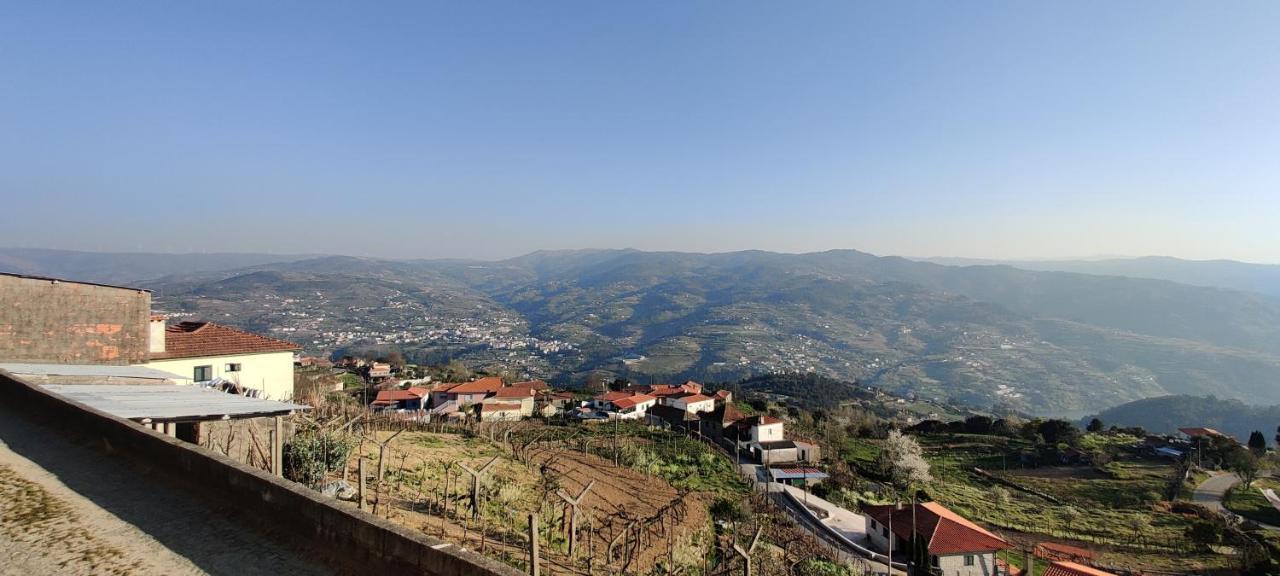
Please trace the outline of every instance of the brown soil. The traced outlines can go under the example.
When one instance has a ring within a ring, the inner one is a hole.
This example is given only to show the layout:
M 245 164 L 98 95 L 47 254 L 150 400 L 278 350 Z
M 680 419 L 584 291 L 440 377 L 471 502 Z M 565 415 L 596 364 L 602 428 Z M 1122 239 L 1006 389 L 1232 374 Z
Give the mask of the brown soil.
M 536 510 L 554 535 L 554 542 L 542 537 L 543 572 L 550 574 L 588 574 L 587 557 L 593 558 L 591 568 L 594 574 L 648 573 L 670 553 L 686 563 L 699 559 L 703 551 L 690 552 L 689 541 L 708 524 L 706 504 L 700 495 L 682 495 L 664 481 L 594 456 L 557 448 L 540 450 L 530 456 L 528 465 L 516 460 L 496 445 L 477 438 L 466 439 L 452 434 L 405 433 L 393 441 L 387 467 L 388 481 L 378 515 L 457 545 L 518 564 L 526 560 L 527 514 Z M 566 504 L 554 494 L 558 489 L 576 496 L 589 482 L 595 482 L 580 508 L 577 561 L 568 559 L 563 525 Z M 470 479 L 456 463 L 478 468 L 498 456 L 487 482 L 484 521 L 470 519 L 468 493 Z M 606 561 L 609 544 L 634 522 L 645 527 L 628 566 L 624 549 L 625 536 L 618 538 L 614 561 Z M 376 475 L 377 445 L 367 441 L 364 445 L 367 475 Z M 439 506 L 446 476 L 450 483 L 449 511 L 443 519 Z M 376 440 L 384 441 L 391 433 L 378 432 Z M 403 464 L 404 475 L 393 473 Z M 348 478 L 355 480 L 354 465 Z M 454 463 L 446 474 L 445 463 Z

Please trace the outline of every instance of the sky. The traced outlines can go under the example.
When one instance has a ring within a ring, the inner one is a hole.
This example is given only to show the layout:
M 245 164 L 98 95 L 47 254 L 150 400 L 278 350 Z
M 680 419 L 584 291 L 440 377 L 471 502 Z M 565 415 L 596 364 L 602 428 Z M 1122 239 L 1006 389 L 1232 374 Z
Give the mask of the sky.
M 0 245 L 106 251 L 332 253 L 373 256 L 503 258 L 535 250 L 619 247 L 710 252 L 749 249 L 801 252 L 841 248 L 916 257 L 1045 258 L 1105 255 L 1164 255 L 1280 263 L 1280 2 L 1125 2 L 694 2 L 513 1 L 332 3 L 4 1 L 0 13 Z

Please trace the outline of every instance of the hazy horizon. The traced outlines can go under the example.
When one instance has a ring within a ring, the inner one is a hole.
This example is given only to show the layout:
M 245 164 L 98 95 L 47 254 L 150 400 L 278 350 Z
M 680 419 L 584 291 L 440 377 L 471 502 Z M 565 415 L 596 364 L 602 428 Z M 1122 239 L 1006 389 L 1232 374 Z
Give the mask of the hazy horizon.
M 1101 254 L 1165 255 L 1192 260 L 1280 261 L 1280 64 L 1280 36 L 1273 31 L 1280 4 L 1247 1 L 1231 10 L 1195 3 L 956 4 L 819 2 L 800 8 L 767 3 L 634 5 L 575 2 L 536 4 L 500 1 L 482 4 L 70 5 L 35 3 L 7 6 L 0 21 L 0 77 L 16 88 L 0 93 L 0 192 L 6 200 L 0 244 L 95 251 L 330 253 L 399 258 L 506 258 L 534 250 L 626 245 L 644 250 L 813 252 L 840 247 L 913 258 L 1070 259 Z
M 843 247 L 804 251 L 787 251 L 752 248 L 712 251 L 682 250 L 678 249 L 662 250 L 649 250 L 627 246 L 571 248 L 533 248 L 518 253 L 486 258 L 482 257 L 440 256 L 433 257 L 413 256 L 396 256 L 334 252 L 276 252 L 268 250 L 226 251 L 215 250 L 173 251 L 88 250 L 39 246 L 0 246 L 0 250 L 16 249 L 47 250 L 88 253 L 113 254 L 210 255 L 257 255 L 299 257 L 349 257 L 394 260 L 466 260 L 482 262 L 495 262 L 543 252 L 628 251 L 684 253 L 689 254 L 724 254 L 738 252 L 765 252 L 783 254 L 812 254 L 836 251 L 857 251 L 880 257 L 897 257 L 921 261 L 983 261 L 997 263 L 1079 261 L 1134 260 L 1148 258 L 1170 258 L 1191 262 L 1226 262 L 1270 266 L 1280 266 L 1280 262 L 1265 262 L 1220 258 L 1197 259 L 1158 254 L 1129 255 L 1119 254 L 1105 254 L 1078 256 L 999 258 L 976 256 L 922 256 L 872 252 L 854 247 Z

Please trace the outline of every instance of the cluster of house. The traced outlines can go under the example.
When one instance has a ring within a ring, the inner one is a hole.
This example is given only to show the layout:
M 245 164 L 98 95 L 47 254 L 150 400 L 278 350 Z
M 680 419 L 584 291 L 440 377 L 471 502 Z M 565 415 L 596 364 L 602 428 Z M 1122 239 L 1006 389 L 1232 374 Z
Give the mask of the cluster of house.
M 431 387 L 411 386 L 406 389 L 380 390 L 372 403 L 373 408 L 381 410 L 410 412 L 414 417 L 426 420 L 434 418 L 455 419 L 473 419 L 484 422 L 499 421 L 515 421 L 530 417 L 536 413 L 544 417 L 555 416 L 574 400 L 571 394 L 553 391 L 545 382 L 538 380 L 505 384 L 500 377 L 490 376 L 467 382 L 437 384 Z
M 746 415 L 735 406 L 730 391 L 720 390 L 706 395 L 701 384 L 690 381 L 680 384 L 632 385 L 620 390 L 602 393 L 573 411 L 573 416 L 586 421 L 615 420 L 642 420 L 652 425 L 680 430 L 721 443 L 739 453 L 745 452 L 778 476 L 778 481 L 799 482 L 824 477 L 820 472 L 803 469 L 774 469 L 770 466 L 800 463 L 816 463 L 819 459 L 818 447 L 812 443 L 786 438 L 783 420 L 767 415 Z M 798 470 L 800 477 L 794 477 Z

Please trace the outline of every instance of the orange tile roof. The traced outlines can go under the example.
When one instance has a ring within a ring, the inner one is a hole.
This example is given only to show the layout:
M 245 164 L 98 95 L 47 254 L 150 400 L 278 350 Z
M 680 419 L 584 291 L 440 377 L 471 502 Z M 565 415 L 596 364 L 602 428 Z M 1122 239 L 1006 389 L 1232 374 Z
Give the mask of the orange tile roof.
M 617 409 L 624 409 L 634 407 L 647 402 L 655 401 L 657 399 L 652 396 L 641 394 L 610 401 Z
M 481 412 L 508 411 L 519 411 L 521 408 L 521 404 L 499 403 L 481 403 Z
M 682 401 L 687 404 L 701 402 L 709 401 L 713 400 L 713 398 L 700 394 L 691 394 L 675 398 Z
M 1115 574 L 1072 562 L 1064 561 L 1057 561 L 1052 563 L 1044 573 L 1043 576 L 1116 576 Z
M 535 389 L 528 387 L 509 386 L 501 388 L 496 391 L 495 397 L 500 398 L 528 398 L 533 397 L 536 393 Z
M 927 539 L 929 554 L 944 555 L 1000 550 L 1010 547 L 1006 541 L 935 502 L 916 504 L 915 521 L 916 533 Z M 864 513 L 883 525 L 887 525 L 892 514 L 894 533 L 906 540 L 912 539 L 912 507 L 908 504 L 898 511 L 894 505 L 864 506 Z
M 523 388 L 528 388 L 537 391 L 549 390 L 550 386 L 542 380 L 534 380 L 532 381 L 519 382 L 511 384 L 510 387 Z
M 493 376 L 479 379 L 479 380 L 459 384 L 446 390 L 450 393 L 456 394 L 496 393 L 503 385 L 500 377 Z
M 423 394 L 414 393 L 414 389 L 406 390 L 383 390 L 378 392 L 374 402 L 376 404 L 387 404 L 402 401 L 421 399 Z
M 1179 431 L 1191 437 L 1202 436 L 1225 436 L 1222 433 L 1214 429 L 1202 427 L 1194 427 L 1192 428 L 1179 428 Z
M 165 342 L 165 351 L 151 354 L 152 360 L 277 352 L 298 350 L 302 347 L 290 342 L 247 332 L 210 322 L 194 322 L 186 321 L 166 327 Z

